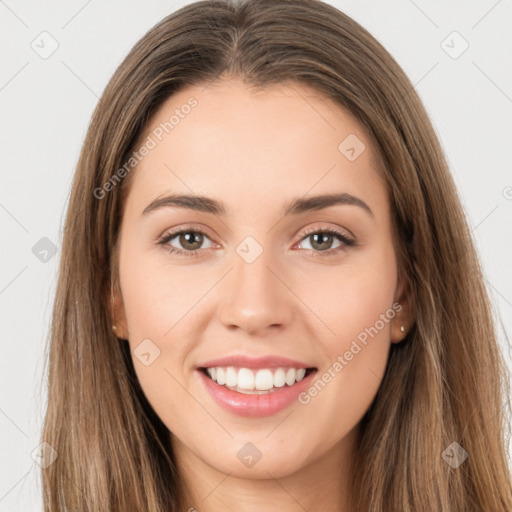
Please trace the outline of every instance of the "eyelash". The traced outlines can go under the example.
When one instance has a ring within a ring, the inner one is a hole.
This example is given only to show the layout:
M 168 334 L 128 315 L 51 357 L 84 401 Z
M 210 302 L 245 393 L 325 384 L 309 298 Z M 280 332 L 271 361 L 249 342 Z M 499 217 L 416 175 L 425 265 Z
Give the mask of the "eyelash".
M 311 234 L 328 234 L 333 235 L 339 239 L 343 244 L 338 247 L 325 251 L 321 251 L 312 249 L 308 249 L 314 257 L 326 257 L 335 256 L 341 250 L 343 250 L 347 247 L 353 247 L 357 245 L 356 241 L 348 237 L 338 230 L 330 228 L 319 229 L 312 228 L 303 233 L 303 235 L 299 242 Z M 163 246 L 176 237 L 184 233 L 191 233 L 204 235 L 209 238 L 207 234 L 202 230 L 196 229 L 191 226 L 185 226 L 178 230 L 163 234 L 158 240 L 158 244 Z M 194 257 L 198 257 L 204 249 L 197 249 L 192 251 L 188 251 L 174 248 L 170 248 L 169 254 L 174 254 L 179 256 Z
M 310 235 L 315 234 L 324 234 L 333 235 L 343 243 L 338 247 L 324 251 L 320 251 L 313 249 L 305 249 L 311 251 L 312 251 L 312 256 L 326 258 L 337 255 L 338 252 L 347 248 L 348 247 L 353 247 L 357 245 L 356 241 L 341 232 L 331 228 L 312 228 L 305 231 L 299 241 L 300 242 Z M 178 236 L 184 233 L 191 233 L 204 235 L 209 238 L 205 232 L 190 226 L 185 226 L 178 230 L 162 235 L 158 240 L 158 244 L 163 246 Z M 200 253 L 206 249 L 196 249 L 192 251 L 187 251 L 171 247 L 168 254 L 174 254 L 179 256 L 194 257 L 200 256 Z

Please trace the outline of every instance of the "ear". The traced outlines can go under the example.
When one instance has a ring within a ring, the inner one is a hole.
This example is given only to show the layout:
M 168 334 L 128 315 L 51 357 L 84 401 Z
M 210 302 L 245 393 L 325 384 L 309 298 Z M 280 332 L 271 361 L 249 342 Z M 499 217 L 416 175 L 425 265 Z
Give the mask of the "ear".
M 119 339 L 128 340 L 129 338 L 122 294 L 117 279 L 115 281 L 111 281 L 111 285 L 108 296 L 109 311 L 112 329 L 113 334 Z M 115 330 L 112 328 L 115 327 Z
M 391 343 L 398 343 L 404 340 L 414 323 L 414 307 L 412 295 L 408 283 L 405 279 L 402 279 L 397 289 L 394 302 L 400 305 L 400 308 L 394 308 L 395 312 L 395 316 L 391 321 Z

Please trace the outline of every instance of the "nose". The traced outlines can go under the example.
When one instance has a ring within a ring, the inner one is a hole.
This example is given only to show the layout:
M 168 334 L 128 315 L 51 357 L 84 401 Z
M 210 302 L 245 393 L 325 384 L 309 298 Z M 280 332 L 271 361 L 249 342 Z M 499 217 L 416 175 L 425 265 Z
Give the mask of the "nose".
M 253 336 L 268 336 L 272 331 L 281 329 L 290 324 L 293 316 L 295 296 L 286 282 L 286 277 L 280 266 L 276 264 L 276 260 L 270 257 L 270 251 L 265 251 L 254 261 L 249 263 L 236 253 L 234 259 L 234 267 L 225 278 L 222 287 L 221 293 L 224 298 L 219 310 L 220 320 L 225 327 L 231 330 L 240 329 Z

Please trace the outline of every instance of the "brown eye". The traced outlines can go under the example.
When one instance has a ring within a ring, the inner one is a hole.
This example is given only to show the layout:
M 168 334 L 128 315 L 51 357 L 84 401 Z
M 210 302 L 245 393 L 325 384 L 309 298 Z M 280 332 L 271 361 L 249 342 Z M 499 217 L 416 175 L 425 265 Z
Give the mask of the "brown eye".
M 174 253 L 178 255 L 191 256 L 197 256 L 203 250 L 202 246 L 205 240 L 210 238 L 205 233 L 199 230 L 188 228 L 184 228 L 184 229 L 163 235 L 158 242 L 159 244 L 168 248 L 170 253 Z M 179 246 L 169 244 L 172 241 Z
M 318 229 L 315 231 L 306 232 L 306 236 L 301 240 L 301 244 L 305 242 L 302 241 L 308 241 L 311 247 L 306 249 L 312 250 L 314 255 L 330 256 L 349 247 L 355 246 L 356 242 L 343 233 L 332 229 Z M 340 243 L 337 246 L 333 247 L 334 239 L 338 239 Z
M 315 229 L 306 232 L 301 240 L 301 244 L 308 240 L 311 247 L 306 249 L 311 250 L 313 255 L 330 256 L 334 255 L 348 247 L 355 246 L 357 242 L 343 233 L 333 229 Z M 199 256 L 205 248 L 201 247 L 204 241 L 210 239 L 203 231 L 186 227 L 180 230 L 165 234 L 160 239 L 158 243 L 163 246 L 169 249 L 170 253 L 186 256 Z M 332 246 L 336 239 L 340 242 L 336 247 Z M 172 241 L 178 244 L 178 247 L 170 243 Z
M 321 251 L 330 249 L 332 245 L 334 237 L 332 234 L 324 233 L 317 233 L 309 236 L 310 241 L 311 239 L 311 244 L 313 248 Z
M 189 231 L 184 232 L 180 232 L 178 240 L 182 247 L 189 250 L 196 250 L 200 248 L 203 242 L 203 234 L 199 232 Z

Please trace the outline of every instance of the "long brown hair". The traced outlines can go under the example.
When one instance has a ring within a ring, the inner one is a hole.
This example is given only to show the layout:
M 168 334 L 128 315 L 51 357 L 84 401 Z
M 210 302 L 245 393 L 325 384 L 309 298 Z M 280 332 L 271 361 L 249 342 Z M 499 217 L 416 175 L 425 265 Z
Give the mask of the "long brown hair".
M 48 443 L 59 455 L 42 473 L 45 512 L 130 511 L 165 512 L 181 508 L 180 480 L 166 428 L 146 400 L 134 371 L 128 345 L 112 333 L 109 303 L 112 276 L 117 280 L 115 248 L 126 195 L 134 172 L 119 173 L 139 141 L 149 118 L 170 95 L 190 85 L 207 84 L 222 75 L 236 77 L 255 87 L 292 80 L 313 87 L 347 109 L 370 133 L 381 160 L 389 188 L 400 278 L 406 280 L 416 320 L 404 342 L 392 345 L 386 372 L 375 399 L 364 417 L 351 482 L 355 511 L 512 511 L 512 489 L 506 451 L 507 418 L 501 404 L 509 402 L 506 368 L 499 350 L 491 305 L 463 209 L 436 134 L 413 85 L 389 53 L 360 25 L 332 6 L 316 0 L 260 0 L 240 2 L 209 0 L 189 4 L 162 20 L 136 44 L 111 78 L 94 112 L 76 168 L 66 218 L 58 280 L 49 343 L 49 378 L 48 403 L 41 441 Z M 445 451 L 455 441 L 469 456 L 457 469 L 446 462 Z

